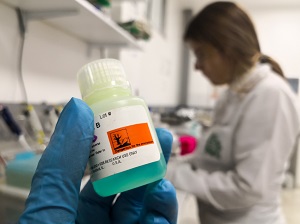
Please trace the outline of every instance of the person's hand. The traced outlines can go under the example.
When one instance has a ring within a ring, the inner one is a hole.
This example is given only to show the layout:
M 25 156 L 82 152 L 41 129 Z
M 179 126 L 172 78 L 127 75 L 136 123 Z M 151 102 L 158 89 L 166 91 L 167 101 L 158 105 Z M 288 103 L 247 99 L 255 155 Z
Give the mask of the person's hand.
M 162 180 L 145 186 L 121 193 L 114 204 L 112 203 L 116 196 L 101 197 L 96 194 L 90 182 L 85 186 L 79 197 L 81 181 L 88 161 L 91 146 L 94 134 L 94 115 L 87 105 L 81 100 L 72 98 L 63 111 L 60 117 L 53 135 L 39 163 L 35 174 L 32 181 L 31 191 L 26 203 L 25 209 L 19 220 L 19 224 L 39 224 L 43 223 L 64 224 L 77 223 L 82 224 L 86 223 L 91 224 L 106 224 L 115 223 L 119 224 L 148 223 L 156 223 L 160 224 L 171 223 L 176 223 L 178 209 L 175 190 L 171 183 L 166 180 Z M 170 154 L 172 139 L 171 134 L 165 130 L 161 129 L 157 129 L 157 134 L 162 147 L 165 158 L 168 159 Z

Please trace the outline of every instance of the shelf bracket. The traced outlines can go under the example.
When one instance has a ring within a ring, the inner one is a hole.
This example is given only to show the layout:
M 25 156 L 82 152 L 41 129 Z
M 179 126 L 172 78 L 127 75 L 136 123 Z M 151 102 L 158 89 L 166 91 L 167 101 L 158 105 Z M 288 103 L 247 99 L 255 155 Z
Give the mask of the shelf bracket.
M 20 18 L 23 22 L 25 29 L 26 27 L 28 22 L 32 20 L 41 20 L 45 19 L 61 17 L 66 16 L 70 16 L 75 15 L 80 12 L 76 9 L 60 9 L 54 10 L 36 11 L 29 11 L 23 10 L 19 8 L 16 8 L 18 15 L 20 21 Z

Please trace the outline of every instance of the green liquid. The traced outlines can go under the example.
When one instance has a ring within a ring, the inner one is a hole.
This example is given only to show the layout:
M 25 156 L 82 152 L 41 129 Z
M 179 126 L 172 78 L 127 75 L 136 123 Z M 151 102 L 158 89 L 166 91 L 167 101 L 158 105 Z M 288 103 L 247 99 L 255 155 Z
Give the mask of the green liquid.
M 158 149 L 160 153 L 160 160 L 144 165 L 134 168 L 94 181 L 93 184 L 94 190 L 101 196 L 107 196 L 112 195 L 132 189 L 155 181 L 163 178 L 165 174 L 166 170 L 166 165 L 165 160 L 156 134 L 153 137 L 157 143 Z M 149 119 L 149 128 L 152 129 L 152 133 L 156 133 L 153 126 L 148 109 L 148 108 L 143 100 L 137 97 L 132 96 L 130 91 L 126 89 L 118 88 L 114 88 L 108 89 L 105 92 L 101 91 L 96 91 L 91 95 L 83 99 L 90 106 L 93 111 L 95 115 L 100 114 L 109 110 L 127 106 L 141 105 L 144 107 Z
M 148 184 L 157 180 L 162 179 L 165 174 L 165 162 L 161 160 L 135 168 L 113 175 L 93 182 L 93 186 L 98 195 L 105 197 L 106 196 L 113 195 L 119 193 L 141 186 Z M 161 158 L 165 159 L 164 158 L 161 153 Z

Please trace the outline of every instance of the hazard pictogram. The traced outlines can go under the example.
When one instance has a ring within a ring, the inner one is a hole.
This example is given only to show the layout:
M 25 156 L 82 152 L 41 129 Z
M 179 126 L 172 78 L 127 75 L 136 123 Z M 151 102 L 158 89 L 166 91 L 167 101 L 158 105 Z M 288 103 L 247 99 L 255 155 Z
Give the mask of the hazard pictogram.
M 113 155 L 130 149 L 146 146 L 144 145 L 154 144 L 150 130 L 147 123 L 138 123 L 140 124 L 136 124 L 127 126 L 107 132 L 109 139 Z
M 124 129 L 120 129 L 117 131 L 110 133 L 110 141 L 112 144 L 113 148 L 116 152 L 121 151 L 119 150 L 125 147 L 131 145 L 129 136 L 128 135 L 127 131 L 124 127 Z

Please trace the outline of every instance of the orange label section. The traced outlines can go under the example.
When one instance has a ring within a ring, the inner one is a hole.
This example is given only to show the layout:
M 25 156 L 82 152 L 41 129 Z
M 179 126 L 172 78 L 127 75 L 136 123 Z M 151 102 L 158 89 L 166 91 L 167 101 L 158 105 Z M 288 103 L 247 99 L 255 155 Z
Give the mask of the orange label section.
M 113 154 L 116 154 L 130 149 L 139 147 L 150 144 L 154 144 L 149 128 L 147 123 L 140 123 L 142 124 L 137 124 L 124 127 L 112 130 L 108 132 L 107 132 L 111 147 Z

